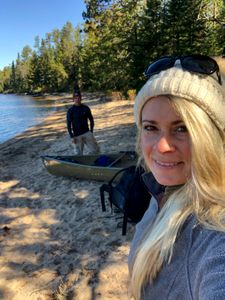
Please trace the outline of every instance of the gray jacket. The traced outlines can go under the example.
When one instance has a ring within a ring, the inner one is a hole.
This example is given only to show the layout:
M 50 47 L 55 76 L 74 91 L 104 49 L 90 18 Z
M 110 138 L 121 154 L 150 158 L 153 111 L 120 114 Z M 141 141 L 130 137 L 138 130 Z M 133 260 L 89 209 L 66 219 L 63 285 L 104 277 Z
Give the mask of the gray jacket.
M 190 216 L 184 224 L 175 243 L 172 259 L 170 264 L 165 264 L 152 284 L 148 284 L 144 287 L 141 299 L 144 300 L 225 300 L 225 233 L 206 229 L 197 223 L 195 216 Z M 149 207 L 140 223 L 137 224 L 135 234 L 131 246 L 129 257 L 129 267 L 131 267 L 131 261 L 142 237 L 147 224 L 155 219 L 158 209 L 158 205 L 156 199 L 152 198 Z

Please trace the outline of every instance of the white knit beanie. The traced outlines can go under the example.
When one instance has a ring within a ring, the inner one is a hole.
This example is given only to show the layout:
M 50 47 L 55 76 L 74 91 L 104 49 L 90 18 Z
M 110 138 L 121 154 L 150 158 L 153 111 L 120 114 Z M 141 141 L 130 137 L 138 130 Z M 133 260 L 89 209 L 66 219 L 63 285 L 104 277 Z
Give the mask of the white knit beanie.
M 177 65 L 152 76 L 140 90 L 136 97 L 134 107 L 134 112 L 136 123 L 139 127 L 141 120 L 141 115 L 142 109 L 145 104 L 150 98 L 161 95 L 171 95 L 180 97 L 193 102 L 208 114 L 212 120 L 216 123 L 218 127 L 224 130 L 225 126 L 225 94 L 223 88 L 213 76 L 203 75 L 196 73 L 191 73 L 182 69 L 181 65 Z

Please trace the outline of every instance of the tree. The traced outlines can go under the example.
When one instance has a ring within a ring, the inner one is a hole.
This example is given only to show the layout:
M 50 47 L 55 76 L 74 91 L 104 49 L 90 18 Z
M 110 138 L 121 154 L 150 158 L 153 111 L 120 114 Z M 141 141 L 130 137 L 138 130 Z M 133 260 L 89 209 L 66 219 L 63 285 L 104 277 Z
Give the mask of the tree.
M 199 12 L 199 19 L 204 20 L 206 23 L 206 29 L 205 27 L 206 33 L 205 43 L 206 51 L 207 53 L 215 55 L 221 55 L 225 46 L 225 1 L 223 0 L 204 0 L 201 4 L 201 8 Z
M 84 29 L 86 33 L 84 44 L 83 58 L 84 64 L 86 67 L 82 78 L 87 79 L 84 84 L 88 87 L 98 87 L 98 89 L 109 90 L 117 90 L 126 91 L 128 87 L 134 85 L 132 74 L 133 67 L 136 57 L 134 53 L 129 52 L 136 40 L 136 32 L 139 8 L 140 3 L 144 2 L 142 1 L 120 0 L 122 1 L 88 1 L 87 14 L 84 14 L 86 21 Z
M 12 91 L 12 92 L 16 92 L 17 88 L 16 75 L 16 70 L 15 65 L 13 60 L 11 67 L 10 82 L 10 87 Z
M 157 57 L 165 55 L 197 53 L 212 55 L 221 55 L 225 49 L 225 0 L 85 0 L 86 10 L 83 14 L 85 22 L 81 27 L 74 28 L 69 21 L 60 29 L 55 29 L 51 32 L 46 33 L 45 38 L 35 37 L 34 51 L 28 45 L 24 47 L 21 53 L 13 63 L 7 76 L 1 75 L 0 89 L 9 90 L 16 92 L 36 92 L 71 91 L 76 81 L 83 90 L 121 91 L 125 93 L 130 89 L 139 89 L 145 80 L 143 73 L 148 64 Z
M 7 91 L 9 91 L 11 88 L 10 84 L 11 78 L 11 71 L 12 73 L 11 67 L 7 66 L 9 67 L 4 67 L 2 71 L 0 71 L 0 93 Z
M 23 47 L 21 55 L 18 57 L 16 67 L 16 76 L 17 88 L 17 92 L 28 92 L 31 90 L 30 73 L 31 64 L 32 54 L 32 49 L 27 45 L 24 47 Z
M 199 18 L 199 11 L 201 6 L 202 0 L 171 0 L 165 3 L 165 7 L 164 24 L 166 29 L 165 32 L 168 38 L 167 41 L 168 50 L 168 54 L 186 54 L 196 52 L 201 53 L 204 49 L 203 44 L 206 33 L 205 32 L 205 21 L 200 19 Z

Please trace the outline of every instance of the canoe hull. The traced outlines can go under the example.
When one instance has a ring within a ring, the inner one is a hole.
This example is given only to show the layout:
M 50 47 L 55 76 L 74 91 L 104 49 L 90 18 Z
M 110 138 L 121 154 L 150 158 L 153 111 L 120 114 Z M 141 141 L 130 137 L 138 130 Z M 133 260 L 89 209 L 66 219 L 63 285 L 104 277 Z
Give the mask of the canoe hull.
M 137 155 L 132 150 L 131 152 L 127 152 L 115 154 L 116 153 L 104 155 L 111 159 L 111 166 L 99 166 L 93 165 L 95 161 L 99 158 L 99 155 L 73 156 L 53 156 L 45 155 L 41 157 L 44 165 L 49 173 L 53 175 L 67 177 L 71 177 L 88 180 L 105 181 L 109 181 L 117 172 L 123 168 L 133 165 L 137 165 Z

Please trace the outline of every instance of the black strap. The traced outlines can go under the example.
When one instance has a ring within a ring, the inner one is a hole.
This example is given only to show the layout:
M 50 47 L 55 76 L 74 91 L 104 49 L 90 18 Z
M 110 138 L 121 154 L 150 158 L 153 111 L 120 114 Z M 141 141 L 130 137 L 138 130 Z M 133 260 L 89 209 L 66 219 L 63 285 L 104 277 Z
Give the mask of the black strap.
M 112 184 L 112 183 L 117 176 L 121 173 L 131 168 L 132 167 L 137 167 L 134 165 L 127 167 L 120 170 L 111 178 L 108 184 Z

